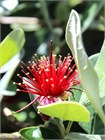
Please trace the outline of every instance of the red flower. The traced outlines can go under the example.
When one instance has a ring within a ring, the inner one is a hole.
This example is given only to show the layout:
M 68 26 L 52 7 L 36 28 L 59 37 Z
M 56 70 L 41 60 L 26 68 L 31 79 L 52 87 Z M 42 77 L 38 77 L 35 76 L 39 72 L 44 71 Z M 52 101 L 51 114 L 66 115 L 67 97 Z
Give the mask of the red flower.
M 52 55 L 52 42 L 51 40 L 50 51 L 50 57 L 47 57 L 47 58 L 44 56 L 39 59 L 38 59 L 36 55 L 35 58 L 33 62 L 29 62 L 29 66 L 27 66 L 23 63 L 22 71 L 25 75 L 25 77 L 21 77 L 18 73 L 18 76 L 22 79 L 23 83 L 19 83 L 18 85 L 23 89 L 19 90 L 22 92 L 26 92 L 30 94 L 33 94 L 38 95 L 36 99 L 35 99 L 29 104 L 25 107 L 19 110 L 18 112 L 21 111 L 26 108 L 30 105 L 37 101 L 39 102 L 39 105 L 45 105 L 62 100 L 66 100 L 68 96 L 68 91 L 71 91 L 73 86 L 80 83 L 80 81 L 76 80 L 77 78 L 77 70 L 75 65 L 73 61 L 73 59 L 69 54 L 67 57 L 66 56 L 62 62 L 62 56 L 59 56 L 58 63 L 58 67 L 56 64 L 56 55 Z

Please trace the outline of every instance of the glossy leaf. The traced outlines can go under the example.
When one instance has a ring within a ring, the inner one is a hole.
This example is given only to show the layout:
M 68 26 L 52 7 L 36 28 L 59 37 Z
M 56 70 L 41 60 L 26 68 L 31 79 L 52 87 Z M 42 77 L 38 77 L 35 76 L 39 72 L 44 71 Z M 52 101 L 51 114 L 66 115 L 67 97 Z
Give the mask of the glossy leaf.
M 13 31 L 1 42 L 0 47 L 0 67 L 1 67 L 6 63 L 15 55 L 21 50 L 25 42 L 25 39 L 23 30 L 19 29 L 17 29 Z
M 30 128 L 25 128 L 20 130 L 20 133 L 23 138 L 27 140 L 31 140 L 29 139 L 33 140 L 37 139 L 38 140 L 43 140 L 41 132 L 39 127 L 28 127 Z
M 99 96 L 99 83 L 97 74 L 94 69 L 94 68 L 91 64 L 88 59 L 88 57 L 85 51 L 82 40 L 81 33 L 80 19 L 78 13 L 76 11 L 72 10 L 67 24 L 66 31 L 66 41 L 71 50 L 73 55 L 78 68 L 80 78 L 83 85 L 83 87 L 90 101 L 98 113 L 104 124 L 105 124 L 105 116 L 103 111 L 102 108 Z
M 105 135 L 92 135 L 80 133 L 72 133 L 68 134 L 65 138 L 68 140 L 105 140 Z
M 43 106 L 38 106 L 38 109 L 40 112 L 49 116 L 60 118 L 64 120 L 76 121 L 87 122 L 88 122 L 90 118 L 89 114 L 90 115 L 88 110 L 82 105 L 77 102 L 69 101 L 71 102 L 67 101 L 61 101 L 63 102 L 59 102 Z
M 19 131 L 23 139 L 24 138 L 26 140 L 36 140 L 51 139 L 58 139 L 59 137 L 57 133 L 53 130 L 47 128 L 35 126 L 36 127 L 30 127 L 24 128 Z

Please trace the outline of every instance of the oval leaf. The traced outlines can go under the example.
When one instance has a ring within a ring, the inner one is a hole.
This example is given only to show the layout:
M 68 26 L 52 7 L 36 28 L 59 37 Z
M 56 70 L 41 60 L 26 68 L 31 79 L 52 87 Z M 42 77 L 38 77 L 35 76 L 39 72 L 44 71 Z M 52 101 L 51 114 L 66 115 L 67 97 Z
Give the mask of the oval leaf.
M 24 33 L 22 29 L 17 29 L 13 31 L 1 42 L 0 47 L 0 67 L 4 65 L 6 63 L 15 55 L 20 51 L 23 46 L 25 42 L 25 38 Z
M 49 116 L 60 118 L 64 120 L 76 121 L 87 122 L 90 120 L 90 114 L 88 110 L 82 105 L 76 102 L 70 101 L 72 102 L 64 101 L 63 102 L 59 102 L 43 106 L 38 106 L 38 109 L 40 112 Z
M 97 74 L 93 67 L 90 63 L 88 59 L 88 57 L 85 51 L 82 41 L 81 32 L 80 19 L 78 13 L 76 11 L 72 10 L 72 11 L 69 18 L 66 29 L 66 41 L 71 50 L 78 68 L 80 78 L 86 93 L 90 101 L 98 113 L 98 114 L 102 120 L 105 125 L 105 117 L 104 113 L 102 109 L 102 107 L 99 96 L 99 83 Z

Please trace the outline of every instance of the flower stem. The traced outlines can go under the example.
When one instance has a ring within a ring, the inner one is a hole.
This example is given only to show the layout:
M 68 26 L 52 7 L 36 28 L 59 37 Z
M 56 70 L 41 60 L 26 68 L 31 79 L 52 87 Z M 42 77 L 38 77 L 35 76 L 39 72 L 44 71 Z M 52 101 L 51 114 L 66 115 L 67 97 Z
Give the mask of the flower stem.
M 49 123 L 49 121 L 45 121 L 44 123 L 44 127 L 48 127 Z
M 71 127 L 73 123 L 73 121 L 69 121 L 67 127 L 65 131 L 65 135 L 67 135 L 70 131 Z
M 57 126 L 58 126 L 62 139 L 63 138 L 65 137 L 65 128 L 61 120 L 62 119 L 55 118 Z

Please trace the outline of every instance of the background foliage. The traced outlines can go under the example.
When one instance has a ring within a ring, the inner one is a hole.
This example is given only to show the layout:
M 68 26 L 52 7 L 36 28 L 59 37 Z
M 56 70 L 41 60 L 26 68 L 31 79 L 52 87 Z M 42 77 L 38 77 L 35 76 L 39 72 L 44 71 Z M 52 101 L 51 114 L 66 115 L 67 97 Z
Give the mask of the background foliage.
M 93 54 L 98 53 L 102 45 L 104 37 L 105 26 L 104 11 L 104 0 L 96 1 L 73 0 L 51 1 L 38 0 L 32 1 L 19 1 L 13 0 L 16 2 L 16 6 L 11 9 L 9 5 L 2 0 L 0 3 L 0 9 L 1 18 L 0 16 L 1 30 L 1 41 L 14 29 L 20 28 L 24 29 L 26 41 L 24 47 L 25 54 L 23 60 L 26 64 L 28 60 L 30 60 L 33 54 L 36 53 L 40 56 L 41 55 L 49 55 L 49 43 L 51 38 L 53 41 L 53 53 L 57 54 L 57 55 L 61 54 L 62 56 L 66 56 L 68 52 L 71 53 L 65 41 L 65 30 L 67 22 L 71 9 L 75 9 L 79 14 L 81 18 L 82 29 L 83 43 L 84 41 L 86 51 L 89 56 Z M 5 113 L 4 108 L 6 107 L 12 110 L 16 110 L 26 105 L 30 100 L 28 94 L 17 93 L 15 96 L 4 96 L 2 101 L 1 108 L 1 119 L 2 127 L 1 132 L 12 132 L 17 131 L 21 128 L 28 126 L 38 125 L 42 125 L 44 123 L 39 116 L 35 111 L 33 107 L 31 107 L 24 111 L 14 116 L 16 120 L 14 120 Z M 93 133 L 93 131 L 90 132 L 89 125 L 83 124 L 78 125 L 77 123 L 73 123 L 71 130 L 77 132 Z M 15 74 L 21 73 L 19 64 L 18 67 L 14 73 L 10 83 L 9 83 L 7 88 L 11 91 L 17 88 L 13 86 L 12 81 L 20 81 Z M 95 133 L 104 133 L 101 130 L 97 131 L 98 129 L 96 125 Z M 53 121 L 51 124 L 51 127 L 56 129 Z M 4 76 L 5 72 L 1 74 L 1 78 Z M 4 55 L 5 57 L 8 53 L 8 50 Z M 99 119 L 96 114 L 96 119 Z M 67 123 L 65 120 L 65 127 Z M 94 111 L 92 115 L 95 115 Z M 11 1 L 12 4 L 12 0 L 8 0 Z M 83 126 L 89 127 L 87 128 Z

